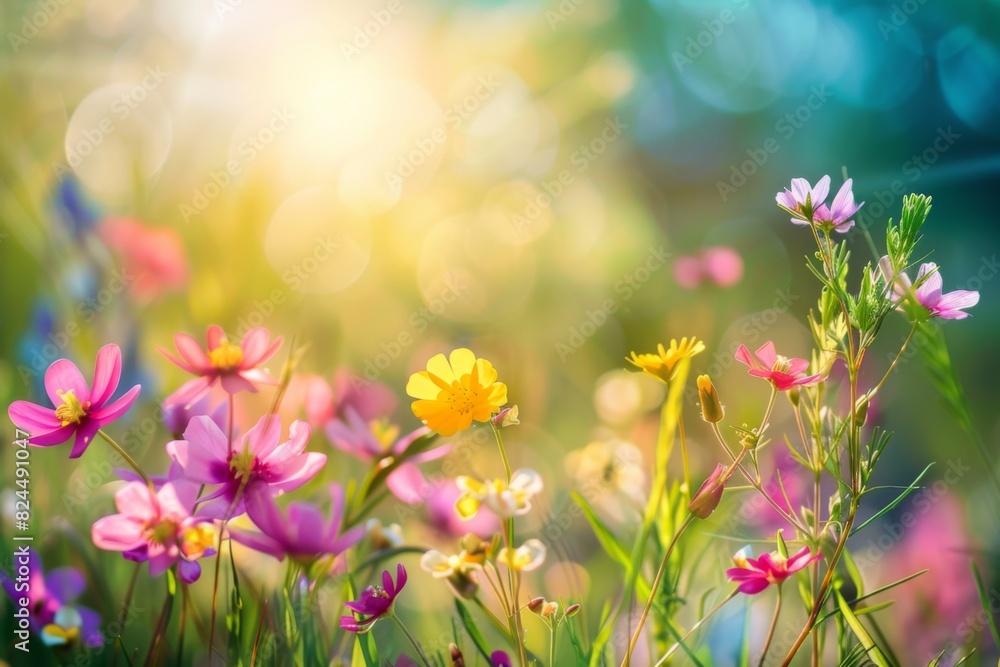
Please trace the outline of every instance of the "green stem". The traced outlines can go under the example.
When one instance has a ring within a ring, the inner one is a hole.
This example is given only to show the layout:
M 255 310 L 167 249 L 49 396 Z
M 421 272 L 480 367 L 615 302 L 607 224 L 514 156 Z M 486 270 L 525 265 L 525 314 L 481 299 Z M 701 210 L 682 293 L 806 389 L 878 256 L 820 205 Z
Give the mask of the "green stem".
M 550 667 L 555 667 L 556 663 L 555 661 L 556 651 L 556 625 L 555 621 L 549 622 L 550 632 L 549 663 Z
M 656 664 L 655 667 L 659 667 L 666 662 L 675 651 L 682 646 L 683 642 L 686 640 L 699 629 L 726 604 L 734 598 L 739 593 L 739 589 L 734 589 L 727 597 L 722 600 L 707 614 L 701 619 L 695 623 L 687 633 L 664 654 Z
M 777 600 L 774 612 L 757 667 L 764 667 L 766 657 L 776 629 L 782 602 L 782 586 L 778 583 L 777 592 Z
M 396 624 L 404 635 L 423 663 L 426 667 L 430 667 L 431 663 L 426 657 L 417 641 L 394 612 L 390 612 L 389 616 Z
M 152 481 L 135 460 L 114 440 L 102 429 L 98 429 L 98 433 L 128 464 L 142 479 L 147 485 L 151 492 L 155 493 L 155 488 Z

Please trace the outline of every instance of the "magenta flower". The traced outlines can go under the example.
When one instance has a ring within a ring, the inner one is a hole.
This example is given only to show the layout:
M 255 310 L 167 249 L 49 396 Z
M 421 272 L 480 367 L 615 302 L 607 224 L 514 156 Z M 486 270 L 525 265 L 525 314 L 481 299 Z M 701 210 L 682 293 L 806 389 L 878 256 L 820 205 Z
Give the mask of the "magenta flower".
M 830 179 L 829 175 L 824 175 L 813 188 L 805 178 L 794 178 L 791 182 L 791 189 L 786 189 L 782 192 L 777 193 L 776 200 L 779 206 L 794 216 L 791 220 L 796 225 L 807 225 L 812 223 L 814 213 L 825 201 L 829 193 Z
M 51 364 L 45 374 L 44 382 L 47 394 L 54 407 L 46 407 L 25 401 L 16 401 L 9 406 L 9 417 L 16 426 L 30 435 L 28 443 L 39 446 L 51 446 L 61 444 L 76 435 L 70 458 L 81 457 L 100 428 L 124 415 L 137 399 L 141 386 L 137 384 L 116 401 L 109 402 L 117 389 L 121 374 L 122 356 L 118 345 L 110 344 L 102 347 L 97 356 L 92 389 L 88 385 L 78 367 L 67 359 L 60 359 Z
M 399 438 L 399 428 L 379 421 L 365 422 L 355 409 L 349 406 L 345 410 L 344 419 L 333 419 L 326 423 L 325 430 L 328 438 L 339 449 L 364 461 L 379 461 L 383 459 L 403 456 L 408 448 L 418 439 L 430 433 L 430 429 L 426 427 L 419 428 Z M 428 482 L 415 464 L 441 458 L 450 451 L 450 445 L 443 445 L 410 457 L 396 468 L 386 479 L 387 486 L 394 495 L 408 504 L 421 504 L 428 495 Z
M 97 548 L 122 552 L 128 559 L 140 562 L 148 559 L 150 576 L 158 576 L 181 560 L 192 561 L 213 553 L 217 533 L 211 521 L 192 516 L 191 512 L 197 493 L 197 485 L 168 482 L 155 493 L 141 482 L 130 482 L 115 494 L 115 502 L 120 513 L 100 518 L 92 527 L 92 539 Z
M 786 391 L 797 386 L 806 386 L 818 383 L 825 378 L 819 374 L 805 376 L 809 363 L 806 359 L 782 357 L 776 354 L 773 342 L 769 341 L 751 355 L 747 347 L 741 344 L 735 355 L 736 360 L 748 366 L 750 375 L 769 380 L 778 391 Z
M 898 304 L 908 297 L 913 297 L 915 301 L 928 311 L 930 317 L 940 317 L 944 319 L 964 319 L 971 316 L 963 310 L 974 306 L 978 303 L 980 296 L 978 291 L 956 290 L 946 294 L 942 294 L 943 280 L 935 263 L 923 263 L 918 271 L 915 291 L 909 278 L 903 271 L 894 277 L 890 259 L 885 255 L 879 262 L 880 269 L 887 283 L 891 283 L 893 288 L 889 295 L 892 302 Z M 903 310 L 901 304 L 898 309 Z
M 406 584 L 407 578 L 406 570 L 402 564 L 397 564 L 397 577 L 395 585 L 389 572 L 383 570 L 381 586 L 368 586 L 362 593 L 359 599 L 345 603 L 346 607 L 356 614 L 367 617 L 359 620 L 354 615 L 340 617 L 340 628 L 351 632 L 360 633 L 367 632 L 377 620 L 390 613 L 395 600 Z
M 339 555 L 357 543 L 366 535 L 366 525 L 360 525 L 341 533 L 344 505 L 344 493 L 339 485 L 333 483 L 330 487 L 331 505 L 329 518 L 324 517 L 321 511 L 314 505 L 300 502 L 292 502 L 283 514 L 273 498 L 266 495 L 255 496 L 248 504 L 248 514 L 261 532 L 254 532 L 232 527 L 229 532 L 234 540 L 251 548 L 282 560 L 287 556 L 300 563 L 309 563 L 324 555 Z
M 466 534 L 471 533 L 485 540 L 500 530 L 500 523 L 498 517 L 491 512 L 479 512 L 473 517 L 466 520 L 461 518 L 455 511 L 455 506 L 462 493 L 456 484 L 454 480 L 449 479 L 433 489 L 426 503 L 427 521 L 432 527 L 450 537 L 460 538 Z
M 845 233 L 854 226 L 853 216 L 865 203 L 855 204 L 852 188 L 852 179 L 847 179 L 840 189 L 829 207 L 824 203 L 814 208 L 813 222 L 818 225 L 829 227 L 840 233 Z
M 760 593 L 772 584 L 780 584 L 793 574 L 803 569 L 821 557 L 821 553 L 811 554 L 809 547 L 804 547 L 795 554 L 786 558 L 782 556 L 778 552 L 766 553 L 756 559 L 747 557 L 746 553 L 748 549 L 741 550 L 732 558 L 736 567 L 728 569 L 726 573 L 729 579 L 739 584 L 738 588 L 739 592 L 750 595 Z
M 268 331 L 261 327 L 251 329 L 237 346 L 229 342 L 222 328 L 216 325 L 210 325 L 207 330 L 207 351 L 201 349 L 195 339 L 185 333 L 177 333 L 174 339 L 180 358 L 174 357 L 161 348 L 160 352 L 178 367 L 198 377 L 185 383 L 168 398 L 169 402 L 190 405 L 203 396 L 218 382 L 229 395 L 243 391 L 258 392 L 258 384 L 277 384 L 277 380 L 259 366 L 273 356 L 282 343 L 281 337 L 276 338 L 272 344 Z
M 240 439 L 231 445 L 220 427 L 208 417 L 195 417 L 185 431 L 183 440 L 171 441 L 166 447 L 168 455 L 179 464 L 187 480 L 219 487 L 198 501 L 206 503 L 198 513 L 213 518 L 231 518 L 246 512 L 246 503 L 261 495 L 271 497 L 300 487 L 314 477 L 326 463 L 326 455 L 304 451 L 310 435 L 310 428 L 304 421 L 294 421 L 289 428 L 289 440 L 280 444 L 281 419 L 273 415 L 266 415 Z
M 87 646 L 100 647 L 105 642 L 100 628 L 101 618 L 97 612 L 87 607 L 73 604 L 74 600 L 82 594 L 86 586 L 83 575 L 75 568 L 67 567 L 54 569 L 46 575 L 41 560 L 36 551 L 28 546 L 25 553 L 16 550 L 14 557 L 14 565 L 26 564 L 29 572 L 26 590 L 4 572 L 0 571 L 0 580 L 5 591 L 12 601 L 22 598 L 28 598 L 29 620 L 32 628 L 48 646 L 68 644 L 77 639 L 82 639 Z
M 493 667 L 512 667 L 512 663 L 508 654 L 505 651 L 497 650 L 491 653 L 490 660 Z

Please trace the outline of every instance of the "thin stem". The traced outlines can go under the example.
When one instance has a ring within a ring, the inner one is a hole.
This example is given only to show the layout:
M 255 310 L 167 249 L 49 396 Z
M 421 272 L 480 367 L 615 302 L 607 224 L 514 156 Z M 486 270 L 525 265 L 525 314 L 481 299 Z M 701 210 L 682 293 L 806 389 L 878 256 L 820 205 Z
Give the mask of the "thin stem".
M 125 627 L 140 569 L 142 564 L 138 562 L 134 569 L 128 586 L 123 604 L 118 619 L 119 631 L 116 637 L 116 650 L 112 659 L 112 667 L 116 666 L 118 653 L 117 648 L 123 646 L 121 639 Z
M 887 370 L 880 382 L 869 392 L 869 396 L 874 396 L 881 388 L 887 380 L 889 376 L 897 365 L 906 350 L 914 335 L 918 326 L 918 322 L 914 321 L 913 325 L 901 348 Z
M 138 463 L 116 442 L 102 429 L 98 429 L 98 433 L 128 464 L 142 479 L 147 485 L 151 492 L 155 493 L 155 488 L 153 483 L 146 473 L 142 470 Z
M 777 588 L 777 599 L 774 612 L 757 667 L 764 667 L 766 657 L 775 632 L 782 604 L 782 587 L 780 583 Z
M 555 667 L 556 663 L 555 661 L 556 651 L 556 624 L 554 620 L 549 623 L 550 631 L 549 666 Z
M 490 423 L 494 433 L 502 460 L 507 484 L 510 483 L 512 475 L 512 470 L 505 448 L 499 427 L 491 420 Z
M 430 667 L 431 664 L 423 652 L 419 644 L 395 613 L 390 613 L 390 616 L 399 628 L 418 655 L 420 659 L 426 667 Z
M 681 447 L 683 472 L 685 488 L 687 488 L 689 498 L 692 493 L 688 458 L 687 444 L 682 416 L 678 416 L 678 428 Z
M 179 621 L 179 633 L 177 659 L 178 666 L 183 665 L 183 659 L 185 636 L 185 628 L 187 620 L 187 599 L 188 595 L 187 584 L 180 582 L 182 601 L 180 612 Z
M 169 622 L 172 611 L 174 595 L 168 592 L 158 619 L 150 649 L 144 664 L 147 667 L 153 664 L 162 637 Z
M 654 667 L 658 667 L 667 661 L 672 654 L 693 634 L 699 629 L 727 603 L 733 599 L 739 593 L 739 589 L 734 589 L 729 595 L 722 600 L 707 614 L 693 625 L 690 630 L 661 657 Z
M 476 604 L 492 623 L 500 632 L 509 638 L 509 630 L 486 605 L 482 599 L 477 595 L 472 598 Z M 492 582 L 486 577 L 492 586 L 493 586 Z M 494 593 L 496 596 L 496 591 L 494 586 Z
M 680 537 L 695 518 L 693 514 L 689 514 L 675 533 L 663 557 L 651 587 L 650 593 L 630 642 L 624 659 L 622 663 L 622 667 L 630 665 L 631 657 L 639 638 L 640 634 L 650 610 L 658 588 L 666 569 L 669 558 Z M 735 465 L 729 469 L 735 469 Z

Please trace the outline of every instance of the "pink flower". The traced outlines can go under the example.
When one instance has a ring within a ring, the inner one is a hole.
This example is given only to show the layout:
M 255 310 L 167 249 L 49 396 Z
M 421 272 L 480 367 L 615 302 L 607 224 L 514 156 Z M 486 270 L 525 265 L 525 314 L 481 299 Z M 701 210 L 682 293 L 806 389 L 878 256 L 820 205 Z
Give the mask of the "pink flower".
M 387 385 L 355 375 L 346 369 L 339 369 L 333 377 L 333 416 L 343 417 L 346 413 L 348 408 L 352 408 L 363 419 L 367 421 L 388 416 L 395 410 L 398 400 L 394 392 Z M 371 369 L 365 369 L 366 374 Z
M 115 494 L 115 503 L 120 513 L 99 519 L 92 527 L 92 540 L 98 548 L 125 553 L 132 560 L 148 560 L 151 576 L 158 576 L 181 560 L 192 561 L 213 553 L 216 533 L 209 520 L 193 517 L 189 508 L 193 506 L 197 492 L 197 486 L 183 484 L 167 483 L 156 493 L 140 482 L 130 482 Z
M 133 405 L 141 389 L 140 385 L 136 385 L 117 400 L 109 403 L 118 386 L 122 364 L 121 351 L 117 345 L 110 344 L 101 348 L 97 356 L 92 389 L 86 382 L 77 366 L 66 359 L 56 360 L 46 371 L 44 381 L 47 394 L 55 408 L 38 405 L 25 401 L 16 401 L 9 406 L 9 416 L 16 426 L 30 435 L 28 443 L 39 446 L 51 446 L 61 444 L 76 435 L 70 458 L 76 458 L 82 455 L 99 429 L 123 415 Z
M 216 325 L 210 325 L 207 330 L 207 354 L 190 335 L 182 333 L 175 334 L 175 344 L 180 355 L 180 360 L 159 347 L 160 352 L 180 368 L 199 377 L 186 383 L 168 397 L 168 401 L 190 405 L 203 396 L 218 382 L 226 392 L 232 395 L 243 391 L 258 392 L 257 384 L 277 384 L 277 380 L 259 366 L 273 356 L 282 343 L 280 336 L 271 343 L 268 331 L 261 327 L 251 329 L 237 346 L 229 342 L 222 328 Z
M 190 404 L 178 402 L 169 396 L 162 404 L 163 421 L 165 426 L 175 439 L 181 439 L 184 432 L 193 418 L 199 416 L 209 416 L 221 429 L 226 427 L 226 403 L 219 403 L 215 408 L 211 408 L 211 398 L 206 395 Z
M 188 279 L 188 268 L 183 244 L 177 231 L 168 227 L 148 227 L 136 220 L 128 218 L 112 218 L 104 221 L 98 229 L 99 235 L 106 244 L 120 255 L 123 261 L 122 273 L 134 276 L 128 287 L 138 299 L 149 300 L 166 291 L 178 289 L 184 286 Z
M 363 590 L 360 599 L 345 603 L 346 607 L 356 614 L 367 616 L 363 620 L 358 620 L 353 616 L 341 616 L 340 621 L 340 628 L 352 632 L 359 633 L 366 632 L 377 620 L 390 613 L 395 600 L 405 586 L 407 579 L 407 574 L 403 564 L 397 564 L 397 578 L 395 584 L 388 570 L 382 572 L 382 586 L 370 586 Z
M 743 276 L 744 266 L 742 258 L 735 249 L 725 246 L 714 246 L 706 249 L 697 255 L 678 257 L 674 264 L 673 269 L 675 279 L 683 288 L 694 289 L 700 286 L 703 282 L 707 281 L 718 287 L 727 288 L 739 283 Z
M 760 593 L 772 584 L 780 584 L 793 574 L 803 569 L 820 558 L 821 553 L 811 554 L 809 547 L 804 547 L 795 554 L 786 558 L 782 556 L 778 552 L 766 553 L 756 559 L 747 557 L 743 549 L 732 558 L 736 567 L 728 569 L 726 573 L 729 579 L 739 584 L 738 589 L 741 593 L 750 595 Z
M 794 216 L 791 220 L 796 225 L 809 225 L 813 220 L 813 214 L 825 201 L 829 193 L 830 177 L 826 174 L 817 183 L 815 187 L 810 186 L 808 181 L 803 178 L 794 178 L 791 182 L 791 189 L 786 189 L 782 192 L 777 193 L 776 198 L 778 205 Z
M 760 347 L 752 357 L 746 345 L 740 345 L 735 355 L 736 360 L 748 366 L 750 375 L 766 379 L 779 391 L 786 391 L 797 386 L 808 386 L 822 381 L 825 377 L 819 374 L 806 376 L 809 362 L 804 359 L 779 356 L 775 353 L 773 342 L 769 341 Z
M 287 556 L 298 562 L 308 563 L 323 555 L 339 555 L 360 541 L 365 535 L 367 527 L 363 524 L 341 533 L 344 505 L 344 494 L 339 485 L 330 484 L 331 506 L 329 519 L 325 518 L 317 507 L 309 503 L 292 502 L 283 513 L 273 498 L 265 495 L 257 495 L 248 502 L 248 514 L 261 532 L 254 532 L 230 527 L 230 533 L 233 539 L 251 548 L 282 560 Z
M 289 440 L 280 444 L 281 420 L 278 416 L 266 415 L 240 439 L 230 444 L 218 425 L 206 416 L 195 417 L 184 433 L 184 439 L 170 442 L 166 447 L 168 455 L 179 464 L 187 480 L 219 487 L 198 501 L 206 503 L 198 513 L 213 518 L 230 518 L 246 512 L 246 504 L 262 496 L 270 497 L 298 488 L 314 477 L 326 463 L 327 458 L 324 454 L 303 452 L 310 436 L 310 427 L 303 421 L 294 421 L 289 428 Z
M 399 438 L 399 428 L 379 421 L 365 422 L 352 406 L 347 406 L 344 420 L 334 419 L 326 423 L 325 431 L 330 441 L 339 449 L 364 461 L 374 461 L 403 456 L 408 448 L 418 439 L 432 433 L 428 427 L 421 427 Z M 426 499 L 427 480 L 415 464 L 441 458 L 451 450 L 448 444 L 414 455 L 398 466 L 386 479 L 387 486 L 394 495 L 408 504 L 419 504 Z
M 979 301 L 979 291 L 958 290 L 942 294 L 943 280 L 934 262 L 922 264 L 918 272 L 916 282 L 918 286 L 915 291 L 909 278 L 903 271 L 894 277 L 890 259 L 886 255 L 879 260 L 879 267 L 887 283 L 891 283 L 894 287 L 888 297 L 896 304 L 911 296 L 928 311 L 930 317 L 940 317 L 944 319 L 964 319 L 971 316 L 963 310 L 975 306 Z M 900 305 L 899 310 L 904 310 Z
M 427 500 L 426 507 L 428 521 L 431 526 L 448 536 L 458 538 L 468 533 L 472 533 L 485 540 L 500 530 L 499 519 L 491 512 L 479 512 L 473 517 L 464 521 L 455 511 L 455 505 L 462 493 L 455 481 L 450 479 L 434 489 Z
M 853 216 L 865 203 L 855 204 L 854 196 L 852 190 L 852 179 L 847 179 L 840 189 L 829 207 L 824 203 L 816 207 L 813 219 L 814 223 L 821 226 L 827 226 L 841 233 L 845 233 L 853 227 L 854 223 Z

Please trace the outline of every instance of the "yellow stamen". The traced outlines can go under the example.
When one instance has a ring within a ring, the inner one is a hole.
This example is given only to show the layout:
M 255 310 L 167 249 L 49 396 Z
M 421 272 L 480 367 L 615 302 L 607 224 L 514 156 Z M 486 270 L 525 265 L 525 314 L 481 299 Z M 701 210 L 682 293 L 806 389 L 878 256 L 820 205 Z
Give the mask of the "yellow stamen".
M 151 542 L 158 544 L 166 544 L 174 539 L 177 531 L 177 524 L 172 521 L 164 520 L 146 527 L 146 538 Z
M 256 458 L 253 452 L 248 449 L 243 452 L 233 456 L 230 462 L 230 468 L 234 473 L 235 477 L 240 480 L 248 478 L 253 474 Z
M 787 373 L 790 369 L 790 362 L 788 358 L 783 356 L 778 355 L 776 360 L 771 370 L 775 372 Z
M 63 403 L 55 409 L 55 417 L 60 420 L 63 427 L 73 424 L 79 424 L 83 417 L 87 416 L 87 410 L 91 404 L 89 402 L 81 403 L 72 390 L 67 391 L 57 390 L 57 395 L 62 399 Z
M 216 540 L 216 532 L 212 524 L 208 523 L 203 523 L 187 528 L 184 532 L 181 550 L 185 557 L 191 560 L 195 560 L 205 554 L 209 549 L 214 548 Z
M 231 344 L 224 338 L 219 346 L 209 351 L 208 355 L 210 362 L 215 368 L 225 371 L 239 367 L 243 360 L 243 351 L 239 346 Z

